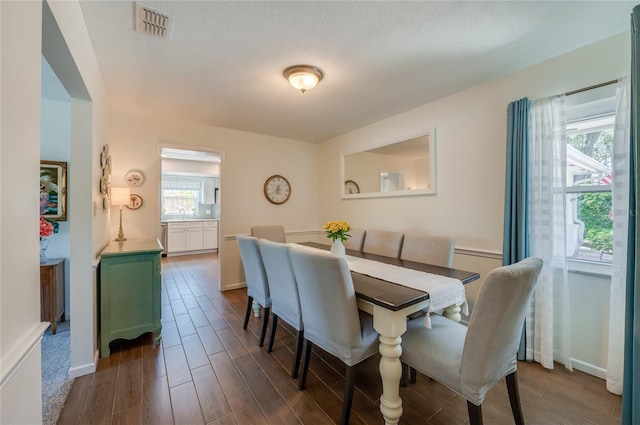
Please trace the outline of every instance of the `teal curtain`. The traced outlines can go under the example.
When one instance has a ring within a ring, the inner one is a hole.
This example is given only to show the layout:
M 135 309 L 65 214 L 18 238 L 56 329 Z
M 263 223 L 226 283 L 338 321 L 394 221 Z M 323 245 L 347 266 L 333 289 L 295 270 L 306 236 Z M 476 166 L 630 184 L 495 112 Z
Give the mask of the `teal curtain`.
M 529 114 L 531 102 L 526 98 L 509 103 L 507 113 L 507 146 L 505 196 L 504 230 L 503 237 L 503 265 L 509 265 L 526 258 L 529 254 L 529 250 L 527 230 L 527 169 L 527 151 L 529 143 Z M 525 330 L 524 327 L 517 359 L 525 360 Z
M 638 188 L 640 188 L 640 175 L 638 169 L 640 158 L 638 143 L 638 127 L 640 120 L 638 100 L 638 84 L 640 76 L 640 4 L 633 9 L 631 20 L 632 53 L 631 70 L 631 117 L 629 203 L 629 212 L 627 256 L 627 288 L 626 292 L 624 372 L 622 412 L 622 425 L 634 425 L 640 423 L 640 372 L 638 368 L 640 364 L 640 288 L 639 284 L 640 276 L 640 252 L 637 247 L 639 236 L 639 209 Z

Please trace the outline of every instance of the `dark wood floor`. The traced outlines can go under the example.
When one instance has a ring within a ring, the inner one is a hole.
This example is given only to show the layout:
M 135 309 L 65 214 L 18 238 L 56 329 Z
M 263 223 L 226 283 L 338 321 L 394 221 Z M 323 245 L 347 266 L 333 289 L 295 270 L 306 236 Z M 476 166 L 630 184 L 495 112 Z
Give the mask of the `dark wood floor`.
M 76 379 L 58 424 L 200 424 L 221 425 L 300 424 L 317 425 L 337 423 L 340 414 L 343 383 L 343 365 L 323 352 L 314 353 L 305 391 L 298 392 L 296 383 L 289 375 L 295 341 L 292 333 L 281 327 L 277 334 L 278 339 L 271 355 L 257 346 L 260 321 L 252 318 L 248 331 L 242 331 L 242 318 L 246 301 L 246 290 L 219 292 L 217 253 L 163 259 L 163 320 L 162 343 L 154 348 L 149 334 L 132 341 L 112 342 L 112 356 L 100 360 L 96 372 Z M 607 393 L 603 380 L 578 372 L 568 373 L 561 365 L 549 372 L 536 364 L 520 363 L 518 372 L 525 419 L 529 425 L 572 424 L 620 424 L 621 398 Z M 404 412 L 400 422 L 404 425 L 433 424 L 462 424 L 468 422 L 465 400 L 433 381 L 419 374 L 417 384 L 401 389 Z M 378 401 L 381 391 L 377 355 L 358 366 L 351 424 L 382 424 Z M 483 406 L 485 424 L 513 424 L 505 385 L 498 384 L 489 394 Z

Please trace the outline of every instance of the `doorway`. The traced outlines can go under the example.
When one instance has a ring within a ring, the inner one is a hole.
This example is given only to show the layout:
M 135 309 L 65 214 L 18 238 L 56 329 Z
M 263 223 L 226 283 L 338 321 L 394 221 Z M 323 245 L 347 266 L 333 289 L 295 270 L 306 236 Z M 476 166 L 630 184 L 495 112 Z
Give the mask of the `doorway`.
M 220 213 L 221 201 L 221 169 L 222 155 L 216 152 L 199 149 L 189 149 L 170 147 L 161 147 L 160 206 L 159 216 L 161 240 L 164 248 L 163 256 L 194 255 L 216 253 L 216 259 L 219 246 Z

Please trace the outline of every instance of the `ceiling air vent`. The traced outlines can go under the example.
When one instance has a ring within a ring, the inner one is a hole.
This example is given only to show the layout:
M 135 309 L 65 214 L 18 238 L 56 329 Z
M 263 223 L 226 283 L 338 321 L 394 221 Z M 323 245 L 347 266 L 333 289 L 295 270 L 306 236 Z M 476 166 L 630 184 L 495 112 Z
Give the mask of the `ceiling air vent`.
M 136 31 L 145 33 L 151 36 L 166 40 L 170 40 L 174 17 L 168 14 L 139 3 L 136 3 Z

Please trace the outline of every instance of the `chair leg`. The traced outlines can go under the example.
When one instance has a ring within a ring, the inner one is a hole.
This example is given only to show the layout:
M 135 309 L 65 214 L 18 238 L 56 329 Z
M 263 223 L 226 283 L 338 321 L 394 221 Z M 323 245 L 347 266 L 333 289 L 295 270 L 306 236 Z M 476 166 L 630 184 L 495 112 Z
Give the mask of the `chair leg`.
M 304 354 L 302 368 L 302 375 L 299 381 L 298 389 L 303 390 L 305 386 L 309 365 L 312 346 L 311 342 L 305 339 L 304 342 Z
M 353 395 L 354 386 L 353 377 L 353 368 L 350 366 L 346 366 L 345 378 L 342 413 L 341 418 L 341 425 L 348 425 L 350 417 Z
M 267 350 L 268 353 L 271 353 L 273 348 L 278 321 L 278 316 L 274 313 L 272 313 L 272 321 L 271 328 L 270 337 Z
M 481 406 L 477 406 L 471 402 L 467 401 L 468 412 L 469 416 L 469 421 L 470 425 L 483 425 L 482 413 Z
M 401 364 L 402 370 L 401 374 L 400 387 L 406 387 L 407 385 L 409 367 L 406 363 L 402 362 Z
M 243 329 L 246 330 L 247 328 L 250 315 L 252 309 L 253 297 L 249 296 L 248 296 L 247 300 L 247 304 L 245 316 L 243 325 Z
M 265 309 L 264 307 L 264 314 L 263 323 L 260 340 L 259 343 L 259 347 L 261 347 L 264 345 L 264 341 L 266 336 L 266 332 L 267 330 L 270 312 L 270 307 L 266 307 Z
M 411 367 L 409 369 L 409 383 L 411 384 L 415 384 L 417 381 L 417 372 L 415 368 Z
M 514 372 L 506 376 L 506 382 L 512 411 L 513 415 L 516 425 L 524 425 L 524 419 L 521 406 L 517 378 L 517 374 L 514 370 Z
M 297 333 L 297 337 L 296 352 L 294 360 L 294 364 L 292 370 L 292 374 L 291 374 L 294 379 L 298 376 L 299 365 L 302 353 L 303 344 L 304 340 L 304 330 L 299 330 Z

